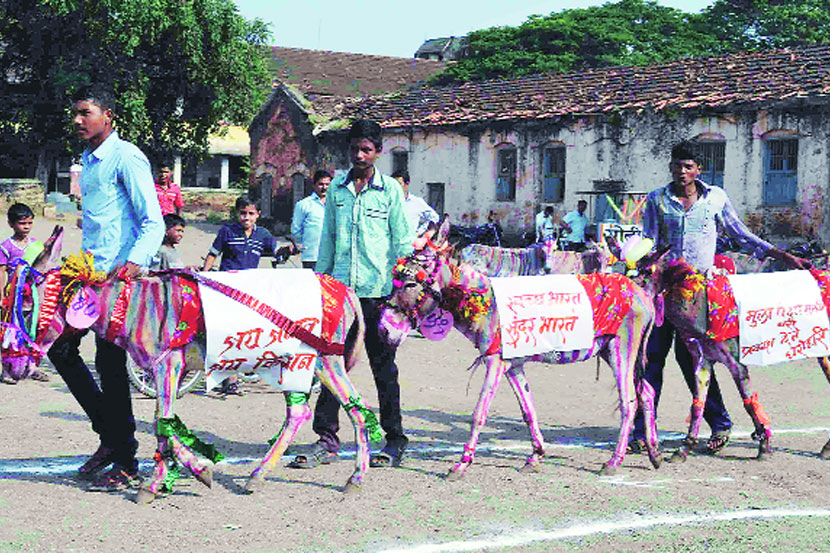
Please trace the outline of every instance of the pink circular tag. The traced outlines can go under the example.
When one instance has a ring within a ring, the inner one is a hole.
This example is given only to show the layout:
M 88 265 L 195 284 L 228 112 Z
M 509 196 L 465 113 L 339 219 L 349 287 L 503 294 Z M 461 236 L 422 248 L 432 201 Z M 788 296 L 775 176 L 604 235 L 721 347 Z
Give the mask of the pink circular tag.
M 86 286 L 79 289 L 71 298 L 66 311 L 66 320 L 68 324 L 77 329 L 85 329 L 90 327 L 99 317 L 100 313 L 98 305 L 98 297 L 96 293 L 92 288 Z
M 419 321 L 419 328 L 425 338 L 435 341 L 440 341 L 446 338 L 454 323 L 453 317 L 451 313 L 440 308 L 433 311 L 428 315 Z

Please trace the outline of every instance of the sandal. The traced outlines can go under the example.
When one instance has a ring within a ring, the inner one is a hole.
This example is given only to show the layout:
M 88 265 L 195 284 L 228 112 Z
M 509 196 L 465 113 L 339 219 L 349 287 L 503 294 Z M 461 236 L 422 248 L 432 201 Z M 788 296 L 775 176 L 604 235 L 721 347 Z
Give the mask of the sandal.
M 641 439 L 635 439 L 630 442 L 626 448 L 626 454 L 632 454 L 636 455 L 639 454 L 643 454 L 647 452 L 647 448 L 645 440 Z
M 408 444 L 408 439 L 404 437 L 403 439 L 387 444 L 381 451 L 371 456 L 370 461 L 370 467 L 376 468 L 399 467 L 406 456 L 405 452 Z
M 321 465 L 327 465 L 339 461 L 339 457 L 337 453 L 326 450 L 319 442 L 315 442 L 308 454 L 297 454 L 294 459 L 287 464 L 288 468 L 305 469 L 311 469 L 316 468 Z
M 724 449 L 729 442 L 730 438 L 730 429 L 714 432 L 707 443 L 707 452 L 713 455 L 718 453 Z

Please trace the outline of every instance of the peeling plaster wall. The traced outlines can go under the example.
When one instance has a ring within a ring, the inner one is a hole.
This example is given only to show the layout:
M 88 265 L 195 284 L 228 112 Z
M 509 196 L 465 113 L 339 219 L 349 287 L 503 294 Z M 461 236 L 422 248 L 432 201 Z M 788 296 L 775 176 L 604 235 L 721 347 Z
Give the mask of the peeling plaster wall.
M 387 174 L 392 171 L 392 150 L 407 151 L 412 193 L 427 198 L 427 183 L 444 183 L 444 207 L 454 223 L 483 224 L 491 209 L 507 233 L 516 234 L 533 229 L 534 216 L 542 207 L 543 149 L 552 143 L 566 147 L 565 193 L 563 202 L 552 204 L 558 217 L 575 208 L 581 191 L 592 190 L 594 180 L 625 180 L 628 190 L 649 191 L 669 183 L 670 147 L 679 141 L 693 138 L 725 140 L 724 186 L 739 214 L 755 232 L 762 232 L 768 239 L 779 240 L 817 232 L 824 242 L 830 245 L 829 204 L 824 198 L 830 184 L 830 146 L 826 138 L 830 133 L 830 114 L 814 111 L 748 111 L 732 113 L 652 112 L 580 116 L 535 122 L 505 122 L 449 127 L 386 130 L 378 168 Z M 797 203 L 793 206 L 773 207 L 763 205 L 764 138 L 781 131 L 793 131 L 799 142 Z M 516 201 L 495 201 L 497 152 L 506 143 L 517 149 Z M 324 157 L 348 167 L 345 145 L 329 148 Z

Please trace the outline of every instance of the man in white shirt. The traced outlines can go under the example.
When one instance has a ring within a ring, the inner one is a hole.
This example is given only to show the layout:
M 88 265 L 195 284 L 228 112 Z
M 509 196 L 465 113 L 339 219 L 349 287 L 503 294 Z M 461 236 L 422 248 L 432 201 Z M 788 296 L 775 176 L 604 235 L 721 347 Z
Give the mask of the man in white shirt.
M 544 242 L 554 237 L 555 231 L 555 226 L 553 220 L 553 206 L 547 206 L 544 210 L 539 212 L 536 216 L 535 220 L 536 242 Z
M 416 237 L 422 235 L 426 230 L 430 222 L 439 223 L 439 218 L 438 213 L 421 198 L 409 193 L 409 188 L 410 180 L 408 172 L 403 170 L 399 170 L 390 175 L 400 183 L 404 194 L 407 219 Z
M 292 237 L 300 246 L 302 264 L 304 268 L 314 269 L 317 259 L 325 209 L 326 193 L 332 179 L 330 172 L 319 170 L 314 174 L 313 193 L 299 201 L 295 207 L 291 228 Z
M 570 212 L 562 219 L 561 224 L 564 229 L 567 233 L 562 240 L 564 250 L 581 251 L 585 245 L 585 231 L 590 223 L 588 217 L 584 214 L 587 208 L 587 200 L 579 200 L 576 210 Z

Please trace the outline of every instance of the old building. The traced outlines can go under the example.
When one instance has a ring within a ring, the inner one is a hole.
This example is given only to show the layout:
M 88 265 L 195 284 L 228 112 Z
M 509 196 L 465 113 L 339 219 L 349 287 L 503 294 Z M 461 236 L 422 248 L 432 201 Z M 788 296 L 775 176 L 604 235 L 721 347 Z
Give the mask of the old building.
M 402 91 L 407 87 L 423 83 L 428 77 L 441 71 L 444 65 L 438 61 L 274 47 L 272 70 L 275 79 L 272 94 L 249 128 L 251 143 L 251 167 L 250 176 L 252 192 L 259 200 L 264 217 L 275 221 L 275 231 L 283 230 L 290 221 L 294 204 L 310 192 L 309 178 L 318 167 L 334 170 L 342 167 L 342 163 L 322 156 L 316 134 L 326 129 L 338 128 L 343 122 L 340 113 L 346 104 L 376 95 Z
M 507 230 L 517 233 L 532 228 L 534 214 L 546 205 L 553 205 L 559 215 L 575 207 L 578 198 L 612 185 L 616 190 L 651 190 L 668 182 L 669 153 L 673 143 L 685 139 L 698 139 L 706 150 L 703 180 L 725 187 L 737 209 L 753 229 L 773 238 L 817 233 L 830 244 L 830 227 L 824 199 L 830 180 L 830 45 L 817 45 L 795 49 L 682 60 L 646 67 L 614 67 L 564 75 L 546 75 L 471 83 L 450 87 L 422 88 L 398 94 L 345 103 L 337 112 L 338 119 L 373 118 L 384 127 L 384 151 L 379 167 L 386 172 L 405 165 L 412 176 L 412 190 L 456 221 L 483 222 L 492 210 Z M 341 130 L 327 129 L 316 136 L 319 165 L 336 168 L 349 167 Z M 594 218 L 613 217 L 603 196 L 593 196 Z

